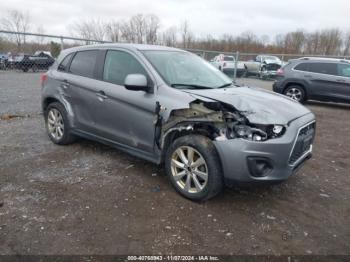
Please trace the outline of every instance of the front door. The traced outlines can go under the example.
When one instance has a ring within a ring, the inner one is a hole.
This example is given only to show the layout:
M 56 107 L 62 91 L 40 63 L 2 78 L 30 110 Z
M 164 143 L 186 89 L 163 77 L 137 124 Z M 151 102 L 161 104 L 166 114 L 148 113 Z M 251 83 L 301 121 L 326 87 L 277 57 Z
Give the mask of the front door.
M 153 152 L 155 128 L 155 112 L 156 100 L 154 92 L 136 91 L 127 90 L 124 86 L 125 77 L 129 74 L 142 74 L 146 76 L 151 87 L 152 81 L 141 62 L 132 54 L 128 52 L 119 50 L 109 50 L 106 54 L 102 78 L 96 86 L 99 92 L 102 94 L 100 98 L 99 115 L 96 119 L 96 124 L 99 131 L 99 135 L 107 139 L 112 140 L 121 144 L 149 152 Z

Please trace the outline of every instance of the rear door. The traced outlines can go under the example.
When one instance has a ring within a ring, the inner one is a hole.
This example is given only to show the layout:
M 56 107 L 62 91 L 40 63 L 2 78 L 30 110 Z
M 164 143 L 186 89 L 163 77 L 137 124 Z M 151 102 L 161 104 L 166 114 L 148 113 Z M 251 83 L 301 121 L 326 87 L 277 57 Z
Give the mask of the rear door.
M 304 72 L 304 76 L 305 80 L 309 83 L 310 90 L 310 94 L 314 97 L 318 99 L 325 100 L 334 99 L 339 96 L 339 88 L 341 85 L 337 80 L 338 76 L 337 75 L 337 64 L 329 62 L 311 62 L 307 63 L 308 67 L 308 72 Z
M 350 63 L 341 63 L 337 65 L 338 76 L 336 80 L 339 84 L 338 83 L 339 89 L 338 94 L 340 99 L 344 99 L 344 101 L 349 102 L 350 100 Z
M 96 117 L 98 116 L 97 107 L 99 102 L 98 97 L 98 90 L 96 87 L 96 70 L 96 63 L 99 52 L 98 50 L 88 50 L 77 52 L 72 59 L 68 72 L 62 80 L 61 84 L 64 88 L 70 102 L 74 116 L 76 127 L 82 131 L 90 133 L 96 133 Z

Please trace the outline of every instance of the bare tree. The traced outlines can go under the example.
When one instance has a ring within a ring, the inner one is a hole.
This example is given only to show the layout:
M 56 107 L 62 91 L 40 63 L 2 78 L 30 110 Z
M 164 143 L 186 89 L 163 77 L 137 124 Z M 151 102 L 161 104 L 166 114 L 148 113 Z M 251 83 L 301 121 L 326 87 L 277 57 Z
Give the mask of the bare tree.
M 180 26 L 182 41 L 183 48 L 188 48 L 191 41 L 192 41 L 193 35 L 190 30 L 190 26 L 188 21 L 186 19 Z
M 136 36 L 135 32 L 133 28 L 133 25 L 129 22 L 125 22 L 125 21 L 120 24 L 120 26 L 121 36 L 124 41 L 131 43 L 135 43 L 136 41 Z
M 343 52 L 343 56 L 347 56 L 350 55 L 350 30 L 345 36 L 344 43 Z
M 16 32 L 21 32 L 25 33 L 29 30 L 31 25 L 30 22 L 30 18 L 28 13 L 24 13 L 17 10 L 10 10 L 5 17 L 0 20 L 0 22 L 2 26 L 5 30 Z M 19 34 L 15 34 L 15 40 L 18 48 L 19 48 L 26 43 L 26 36 L 24 35 Z
M 333 29 L 323 30 L 321 34 L 321 38 L 320 42 L 322 51 L 322 54 L 326 55 L 330 55 L 334 54 L 335 55 L 339 54 L 341 48 L 342 42 L 342 37 L 341 32 L 339 29 L 335 28 Z
M 305 51 L 308 54 L 319 54 L 320 39 L 320 35 L 319 31 L 316 31 L 312 33 L 308 33 L 306 36 Z
M 174 25 L 163 32 L 163 39 L 162 44 L 166 45 L 167 46 L 173 47 L 177 46 L 177 29 Z
M 36 31 L 38 32 L 36 33 L 43 35 L 41 34 L 45 34 L 45 31 L 42 25 L 41 25 L 39 26 L 38 26 Z M 45 37 L 39 36 L 37 38 L 37 42 L 41 45 L 44 43 Z
M 130 18 L 130 27 L 135 35 L 136 44 L 137 43 L 142 44 L 146 42 L 146 22 L 145 18 L 143 14 L 138 14 Z
M 306 39 L 305 34 L 302 30 L 298 30 L 298 31 L 287 33 L 284 40 L 284 52 L 287 53 L 302 53 L 305 42 Z
M 145 21 L 146 39 L 146 43 L 149 44 L 156 44 L 158 37 L 158 31 L 160 27 L 160 20 L 156 15 L 150 14 L 145 17 Z
M 102 41 L 105 39 L 106 31 L 106 26 L 104 22 L 102 20 L 98 19 L 91 19 L 83 21 L 85 20 L 75 22 L 71 27 L 74 34 L 77 35 L 82 38 L 94 40 L 98 41 Z
M 115 42 L 119 42 L 121 39 L 121 25 L 118 21 L 112 20 L 106 24 L 106 32 L 107 40 L 109 40 Z

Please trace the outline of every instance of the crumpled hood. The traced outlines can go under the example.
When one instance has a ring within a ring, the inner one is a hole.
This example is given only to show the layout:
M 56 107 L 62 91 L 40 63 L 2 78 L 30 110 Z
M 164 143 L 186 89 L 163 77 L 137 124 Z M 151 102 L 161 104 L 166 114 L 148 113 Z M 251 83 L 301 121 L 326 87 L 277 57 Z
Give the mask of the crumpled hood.
M 278 60 L 264 59 L 266 60 L 263 60 L 264 63 L 269 64 L 275 64 L 282 65 L 282 61 Z
M 195 96 L 199 99 L 203 97 L 229 104 L 242 113 L 251 123 L 258 124 L 273 124 L 286 125 L 290 122 L 304 115 L 311 113 L 308 109 L 299 103 L 281 95 L 259 88 L 241 87 L 236 87 L 232 88 L 218 89 L 184 90 L 184 92 L 189 93 Z

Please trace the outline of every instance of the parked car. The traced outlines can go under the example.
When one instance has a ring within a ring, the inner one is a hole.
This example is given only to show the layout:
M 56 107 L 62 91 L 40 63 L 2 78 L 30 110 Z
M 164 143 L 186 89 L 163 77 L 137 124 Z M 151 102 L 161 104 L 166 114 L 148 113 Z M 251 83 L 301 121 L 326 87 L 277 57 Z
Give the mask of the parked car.
M 8 59 L 8 55 L 6 54 L 1 54 L 0 52 L 0 70 L 6 70 L 6 67 Z
M 265 55 L 259 55 L 255 58 L 256 59 L 251 61 L 245 62 L 245 67 L 247 71 L 247 75 L 255 75 L 261 78 L 262 79 L 267 79 L 273 77 L 275 77 L 277 72 L 281 67 L 283 63 L 282 62 L 278 57 Z
M 23 70 L 23 72 L 27 72 L 31 69 L 33 72 L 37 72 L 39 70 L 48 70 L 49 67 L 54 63 L 55 59 L 49 55 L 45 53 L 42 52 L 37 55 L 23 55 L 17 56 L 15 57 L 14 66 L 16 69 Z
M 211 61 L 211 62 L 213 65 L 221 71 L 227 74 L 233 74 L 235 69 L 235 57 L 222 54 L 221 54 L 213 58 Z M 241 77 L 245 75 L 246 70 L 243 62 L 237 61 L 237 71 L 236 73 L 237 77 Z
M 292 60 L 279 71 L 278 76 L 273 86 L 273 90 L 278 93 L 284 94 L 300 102 L 304 102 L 307 100 L 314 100 L 340 102 L 350 103 L 350 60 L 319 58 L 313 58 L 311 57 Z
M 98 141 L 118 148 L 126 152 L 158 164 L 164 164 L 166 173 L 175 189 L 182 195 L 192 200 L 206 200 L 218 194 L 226 183 L 262 183 L 283 181 L 296 172 L 311 155 L 315 129 L 315 117 L 307 108 L 292 100 L 262 89 L 243 87 L 233 85 L 232 80 L 198 56 L 179 49 L 157 46 L 129 44 L 105 44 L 99 45 L 73 48 L 64 50 L 49 71 L 42 75 L 42 105 L 48 136 L 54 143 L 62 145 L 72 143 L 79 136 Z

